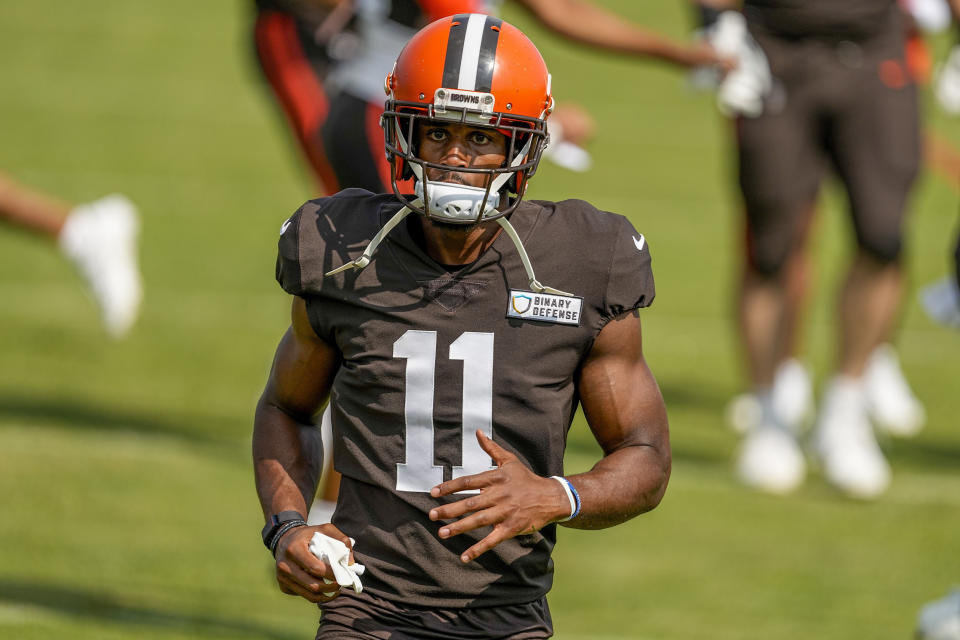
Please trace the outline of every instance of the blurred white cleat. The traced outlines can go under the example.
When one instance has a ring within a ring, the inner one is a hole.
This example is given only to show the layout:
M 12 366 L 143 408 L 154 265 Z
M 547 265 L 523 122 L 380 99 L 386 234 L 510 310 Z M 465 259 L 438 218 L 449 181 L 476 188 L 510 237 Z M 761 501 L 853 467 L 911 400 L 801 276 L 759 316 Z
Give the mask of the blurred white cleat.
M 749 487 L 773 494 L 784 494 L 792 492 L 802 484 L 805 476 L 805 460 L 795 437 L 784 428 L 773 426 L 759 426 L 745 436 L 736 464 L 736 470 L 740 481 Z
M 759 403 L 754 393 L 747 392 L 736 395 L 727 405 L 725 411 L 725 419 L 727 423 L 733 431 L 739 434 L 744 435 L 759 424 L 761 415 Z
M 960 287 L 952 277 L 946 277 L 941 280 L 923 288 L 920 293 L 921 302 L 924 309 L 930 319 L 939 324 L 960 329 Z
M 136 320 L 142 296 L 142 287 L 138 264 L 137 238 L 139 230 L 138 214 L 134 205 L 125 196 L 114 194 L 98 200 L 75 207 L 68 216 L 59 237 L 60 247 L 75 265 L 90 287 L 100 307 L 102 322 L 110 335 L 118 339 L 126 334 Z
M 891 435 L 899 437 L 910 437 L 916 435 L 923 427 L 925 420 L 925 409 L 912 392 L 901 370 L 896 352 L 892 346 L 885 344 L 876 348 L 870 358 L 864 373 L 864 388 L 868 413 L 878 428 Z
M 806 463 L 795 435 L 791 430 L 778 422 L 772 412 L 771 392 L 755 395 L 760 414 L 759 423 L 750 429 L 744 438 L 736 462 L 736 472 L 740 481 L 749 487 L 773 494 L 785 494 L 791 492 L 800 486 L 804 480 Z
M 824 475 L 829 482 L 850 496 L 865 499 L 875 498 L 884 492 L 890 484 L 891 471 L 876 440 L 867 412 L 861 380 L 838 376 L 830 380 L 825 393 L 813 438 L 813 448 L 821 463 Z
M 804 420 L 809 416 L 813 409 L 813 393 L 811 377 L 806 367 L 798 360 L 794 358 L 789 358 L 780 363 L 775 374 L 772 390 L 773 398 L 773 407 L 777 417 L 795 433 L 799 433 Z
M 808 370 L 798 359 L 790 358 L 781 362 L 776 371 L 772 388 L 772 405 L 777 421 L 796 434 L 800 433 L 806 419 L 812 414 L 813 406 L 812 380 Z M 757 394 L 748 392 L 735 396 L 727 405 L 725 411 L 726 422 L 736 433 L 744 434 L 760 424 L 762 414 L 760 401 Z
M 916 632 L 915 637 L 919 640 L 960 640 L 960 589 L 955 589 L 943 597 L 924 605 L 918 615 Z

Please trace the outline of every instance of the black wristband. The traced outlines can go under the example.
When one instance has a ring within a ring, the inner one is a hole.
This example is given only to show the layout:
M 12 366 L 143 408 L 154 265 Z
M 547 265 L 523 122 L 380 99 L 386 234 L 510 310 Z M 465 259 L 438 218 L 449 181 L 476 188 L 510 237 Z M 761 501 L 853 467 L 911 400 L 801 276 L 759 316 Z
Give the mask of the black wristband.
M 274 550 L 280 529 L 285 525 L 292 522 L 298 522 L 306 524 L 305 519 L 298 511 L 288 510 L 273 515 L 269 517 L 261 533 L 263 542 L 266 547 L 272 551 Z
M 303 526 L 307 526 L 307 522 L 301 519 L 284 523 L 276 532 L 270 542 L 269 548 L 274 557 L 276 553 L 276 548 L 280 540 L 286 533 L 295 528 L 298 528 Z

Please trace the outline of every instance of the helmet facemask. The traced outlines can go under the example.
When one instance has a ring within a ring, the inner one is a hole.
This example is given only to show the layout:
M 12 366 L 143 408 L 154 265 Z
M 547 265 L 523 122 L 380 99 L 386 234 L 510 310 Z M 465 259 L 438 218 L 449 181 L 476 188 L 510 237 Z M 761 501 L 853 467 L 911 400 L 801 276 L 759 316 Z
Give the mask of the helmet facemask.
M 470 225 L 504 216 L 513 211 L 522 198 L 528 180 L 535 172 L 547 140 L 545 120 L 494 112 L 492 94 L 445 89 L 437 89 L 434 104 L 414 103 L 388 100 L 383 118 L 386 154 L 391 165 L 391 184 L 395 195 L 408 208 L 430 219 L 452 224 Z M 455 166 L 427 161 L 419 157 L 416 143 L 418 128 L 437 122 L 461 124 L 496 132 L 505 137 L 506 144 L 504 165 L 496 168 L 482 168 Z M 485 174 L 484 187 L 429 179 L 429 170 L 457 173 Z M 401 193 L 398 182 L 414 176 L 414 195 Z

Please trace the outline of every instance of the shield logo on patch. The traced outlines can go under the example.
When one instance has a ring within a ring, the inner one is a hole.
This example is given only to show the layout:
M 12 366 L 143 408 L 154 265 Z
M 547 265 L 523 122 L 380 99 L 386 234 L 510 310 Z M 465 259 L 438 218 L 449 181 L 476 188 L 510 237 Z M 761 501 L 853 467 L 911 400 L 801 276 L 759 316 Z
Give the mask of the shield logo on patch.
M 517 313 L 522 315 L 529 310 L 532 303 L 532 298 L 524 295 L 514 295 L 512 298 L 512 307 Z

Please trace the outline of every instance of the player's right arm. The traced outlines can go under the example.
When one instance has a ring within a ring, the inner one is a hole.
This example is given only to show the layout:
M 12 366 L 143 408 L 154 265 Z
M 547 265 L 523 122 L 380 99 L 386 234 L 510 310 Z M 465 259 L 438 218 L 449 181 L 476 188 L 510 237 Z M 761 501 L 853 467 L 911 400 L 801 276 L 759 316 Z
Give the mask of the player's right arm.
M 338 350 L 319 337 L 310 325 L 304 299 L 294 297 L 291 325 L 279 343 L 267 383 L 256 409 L 253 438 L 253 457 L 256 487 L 265 518 L 286 511 L 296 511 L 306 516 L 315 491 L 322 461 L 318 459 L 313 446 L 316 417 L 328 398 L 331 384 L 340 362 Z M 318 527 L 297 527 L 282 536 L 276 548 L 276 576 L 282 591 L 315 602 L 327 601 L 339 593 L 336 584 L 324 584 L 322 578 L 333 579 L 332 570 L 309 551 L 308 544 L 314 532 L 319 531 L 350 546 L 349 538 L 329 523 Z M 334 596 L 322 595 L 332 592 Z

